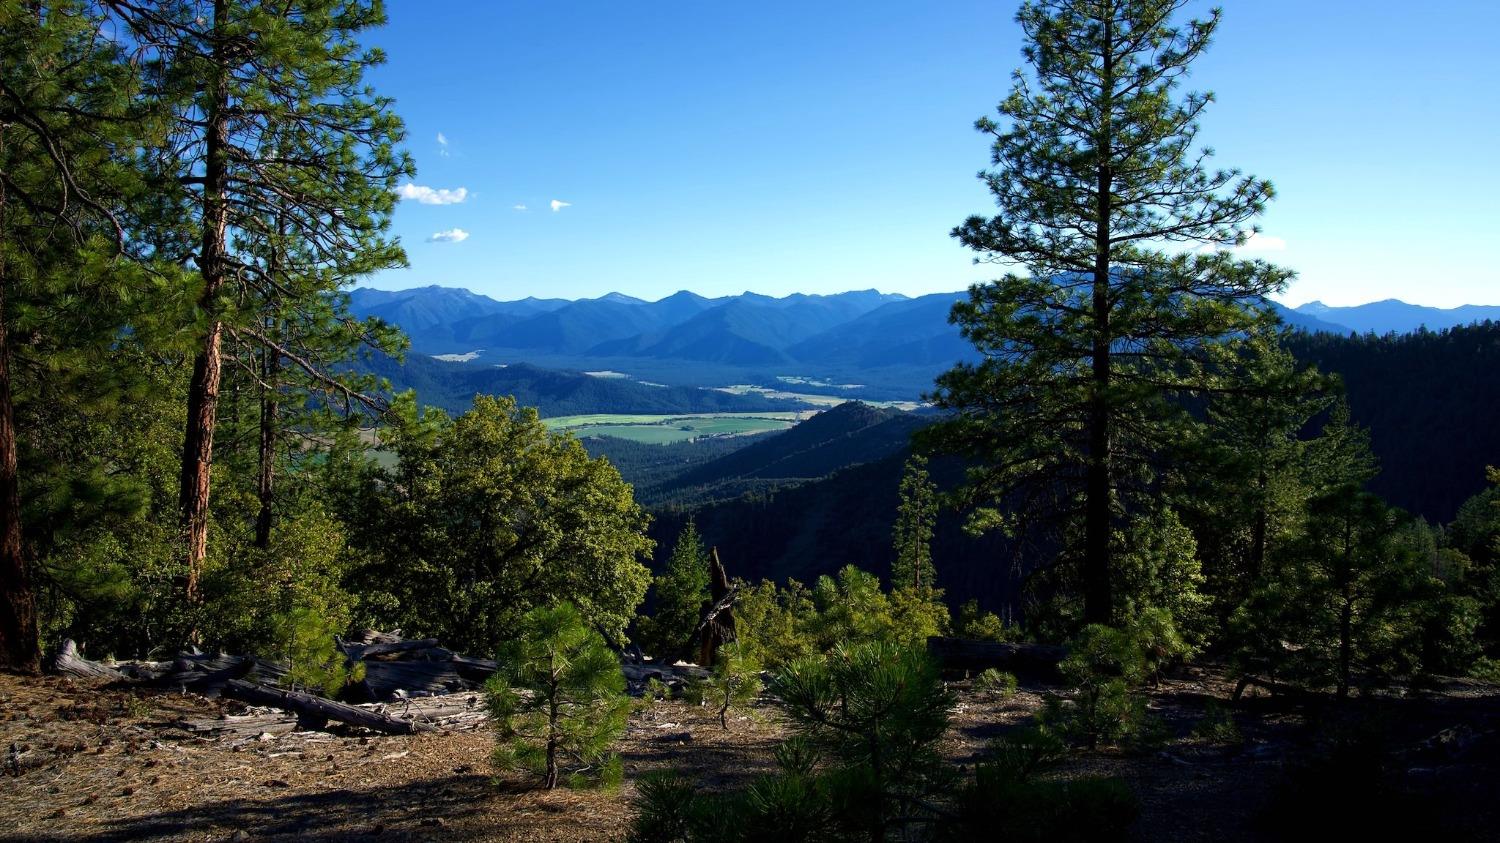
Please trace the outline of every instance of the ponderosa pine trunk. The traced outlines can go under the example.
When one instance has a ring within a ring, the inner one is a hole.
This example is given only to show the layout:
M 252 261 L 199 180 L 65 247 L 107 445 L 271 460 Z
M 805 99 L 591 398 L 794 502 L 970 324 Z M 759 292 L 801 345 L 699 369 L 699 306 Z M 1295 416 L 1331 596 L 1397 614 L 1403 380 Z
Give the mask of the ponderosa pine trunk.
M 181 520 L 185 541 L 186 582 L 185 597 L 190 609 L 200 603 L 199 581 L 207 554 L 207 547 L 213 443 L 222 371 L 223 322 L 214 316 L 195 358 L 189 390 L 180 493 Z M 227 197 L 228 79 L 221 69 L 213 83 L 213 97 L 206 114 L 206 161 L 203 179 L 201 247 L 198 262 L 203 282 L 199 305 L 211 315 L 217 308 L 217 299 L 224 283 L 228 214 Z M 224 0 L 215 0 L 214 30 L 221 30 L 226 12 Z M 217 41 L 214 48 L 214 63 L 224 60 Z M 195 621 L 189 636 L 197 635 Z
M 1095 249 L 1092 294 L 1091 394 L 1088 404 L 1088 459 L 1085 482 L 1085 542 L 1083 568 L 1084 623 L 1109 624 L 1113 616 L 1111 577 L 1111 503 L 1112 483 L 1110 391 L 1111 383 L 1110 287 L 1111 277 L 1110 250 L 1113 176 L 1111 166 L 1111 97 L 1113 93 L 1113 38 L 1112 15 L 1104 15 L 1102 89 L 1102 122 L 1096 150 L 1100 162 L 1097 167 Z
M 10 366 L 10 350 L 6 314 L 5 290 L 7 279 L 4 265 L 0 262 L 0 589 L 4 591 L 0 614 L 0 667 L 28 674 L 40 672 L 40 655 L 35 597 L 29 569 L 24 557 L 18 471 L 18 456 Z M 4 198 L 0 194 L 0 208 Z

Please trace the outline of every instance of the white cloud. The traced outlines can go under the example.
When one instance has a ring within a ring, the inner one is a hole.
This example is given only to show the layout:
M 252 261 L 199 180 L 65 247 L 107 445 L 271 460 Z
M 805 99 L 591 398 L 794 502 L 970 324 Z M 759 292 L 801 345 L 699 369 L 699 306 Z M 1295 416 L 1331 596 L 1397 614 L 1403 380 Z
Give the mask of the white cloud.
M 397 189 L 397 194 L 404 200 L 414 200 L 421 204 L 432 205 L 445 205 L 458 204 L 464 202 L 468 195 L 467 189 L 462 187 L 451 189 L 437 189 L 408 182 Z
M 1286 251 L 1287 241 L 1283 238 L 1265 235 L 1261 233 L 1251 233 L 1244 245 L 1239 248 L 1245 251 L 1274 252 Z
M 572 203 L 567 202 L 555 199 L 550 202 L 551 211 L 556 212 L 565 207 L 569 207 Z
M 470 236 L 468 232 L 459 228 L 454 228 L 449 230 L 437 232 L 431 235 L 427 239 L 428 242 L 460 242 L 467 239 Z
M 449 153 L 447 148 L 449 143 L 444 133 L 438 132 L 436 136 L 437 143 L 440 145 L 439 154 L 443 157 L 448 157 Z
M 524 204 L 517 204 L 513 206 L 513 210 L 520 211 L 527 211 L 528 207 Z

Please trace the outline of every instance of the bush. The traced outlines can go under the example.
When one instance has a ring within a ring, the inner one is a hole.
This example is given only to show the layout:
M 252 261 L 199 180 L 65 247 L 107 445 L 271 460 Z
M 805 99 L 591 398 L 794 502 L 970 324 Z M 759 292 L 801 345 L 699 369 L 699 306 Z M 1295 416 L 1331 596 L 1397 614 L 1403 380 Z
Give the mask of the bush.
M 272 621 L 273 636 L 272 657 L 286 660 L 289 669 L 285 681 L 292 688 L 309 688 L 332 698 L 349 683 L 363 680 L 364 664 L 359 662 L 351 668 L 346 657 L 337 647 L 334 638 L 335 630 L 329 622 L 311 609 L 302 608 L 278 615 Z
M 997 694 L 1004 698 L 1008 698 L 1016 692 L 1018 685 L 1017 677 L 1013 674 L 1008 672 L 1003 672 L 993 668 L 987 668 L 974 678 L 973 685 L 975 689 L 984 692 Z
M 970 599 L 960 607 L 955 633 L 960 638 L 983 641 L 1006 642 L 1015 640 L 1014 631 L 1005 625 L 1001 618 L 993 612 L 981 611 L 977 600 Z
M 1066 752 L 1062 741 L 1044 728 L 1032 728 L 997 741 L 988 757 L 976 765 L 974 782 L 958 794 L 958 814 L 942 828 L 942 839 L 961 841 L 994 838 L 997 829 L 1004 829 L 1004 839 L 1042 843 L 1061 841 L 1112 841 L 1122 839 L 1139 812 L 1136 798 L 1127 786 L 1117 779 L 1087 778 L 1072 780 L 1036 780 L 1035 775 L 1055 763 Z
M 611 786 L 619 783 L 623 771 L 612 746 L 623 735 L 631 703 L 625 693 L 626 682 L 617 657 L 597 631 L 588 627 L 576 608 L 565 602 L 534 609 L 522 619 L 519 638 L 499 653 L 500 671 L 485 684 L 488 706 L 497 731 L 496 765 L 508 769 L 523 768 L 542 776 L 542 787 L 555 788 L 565 772 L 572 787 L 593 784 Z
M 1094 749 L 1100 742 L 1115 742 L 1137 733 L 1143 724 L 1145 716 L 1144 701 L 1131 691 L 1145 677 L 1146 661 L 1138 644 L 1126 631 L 1102 625 L 1089 625 L 1069 644 L 1069 654 L 1059 665 L 1059 672 L 1074 689 L 1070 697 L 1048 696 L 1042 715 L 1043 722 L 1063 736 Z
M 727 716 L 730 708 L 748 706 L 761 693 L 760 665 L 752 656 L 748 655 L 738 643 L 730 643 L 719 647 L 717 659 L 709 678 L 704 681 L 701 690 L 706 701 L 710 701 L 717 706 L 721 727 L 727 730 Z
M 1237 745 L 1242 743 L 1244 739 L 1231 712 L 1215 702 L 1211 701 L 1206 708 L 1203 718 L 1193 727 L 1193 735 L 1214 743 Z

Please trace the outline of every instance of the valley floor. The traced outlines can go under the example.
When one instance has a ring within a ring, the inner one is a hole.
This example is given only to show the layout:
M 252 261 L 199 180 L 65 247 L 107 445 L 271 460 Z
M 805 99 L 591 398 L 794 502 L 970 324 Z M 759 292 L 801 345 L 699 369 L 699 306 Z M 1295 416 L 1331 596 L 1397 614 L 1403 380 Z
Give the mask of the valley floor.
M 732 788 L 772 769 L 771 749 L 786 731 L 770 701 L 732 720 L 726 733 L 707 710 L 677 702 L 656 702 L 634 713 L 622 749 L 628 780 L 618 792 L 536 791 L 517 779 L 496 777 L 488 761 L 492 737 L 485 731 L 394 737 L 295 732 L 274 737 L 206 739 L 184 732 L 174 724 L 239 709 L 236 704 L 172 693 L 119 690 L 61 678 L 27 679 L 0 674 L 0 751 L 5 753 L 4 777 L 0 779 L 0 840 L 247 840 L 293 836 L 306 840 L 430 840 L 559 841 L 624 839 L 630 824 L 635 779 L 649 771 L 674 768 L 710 788 Z M 1274 698 L 1254 697 L 1233 710 L 1244 743 L 1221 745 L 1190 735 L 1211 700 L 1225 701 L 1230 687 L 1212 672 L 1165 680 L 1151 695 L 1151 710 L 1164 723 L 1169 737 L 1152 751 L 1076 751 L 1057 775 L 1119 775 L 1142 799 L 1134 836 L 1143 840 L 1267 840 L 1294 837 L 1296 829 L 1267 827 L 1259 816 L 1288 761 L 1306 751 L 1321 704 L 1289 706 Z M 1453 681 L 1434 693 L 1360 702 L 1362 716 L 1382 716 L 1386 737 L 1401 761 L 1403 784 L 1440 817 L 1444 839 L 1481 839 L 1500 824 L 1500 687 Z M 960 701 L 942 751 L 958 764 L 971 764 L 992 738 L 1028 720 L 1045 689 L 1028 684 L 1008 700 L 959 685 Z

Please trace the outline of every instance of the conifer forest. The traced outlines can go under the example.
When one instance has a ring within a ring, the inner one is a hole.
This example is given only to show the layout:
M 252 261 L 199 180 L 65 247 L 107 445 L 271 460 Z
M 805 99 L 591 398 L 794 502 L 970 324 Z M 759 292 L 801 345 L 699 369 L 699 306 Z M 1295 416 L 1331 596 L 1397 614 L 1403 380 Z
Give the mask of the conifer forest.
M 1191 0 L 972 0 L 951 4 L 479 4 L 440 8 L 391 0 L 0 0 L 0 840 L 618 840 L 639 843 L 1382 839 L 1485 840 L 1500 830 L 1500 303 L 1491 265 L 1393 208 L 1405 201 L 1492 231 L 1498 216 L 1421 167 L 1485 169 L 1472 137 L 1500 129 L 1494 59 L 1446 54 L 1381 109 L 1463 77 L 1472 110 L 1405 159 L 1381 158 L 1383 210 L 1333 162 L 1373 160 L 1351 124 L 1337 154 L 1288 128 L 1304 114 L 1356 121 L 1339 63 L 1368 32 L 1424 39 L 1416 9 L 1399 25 Z M 1442 31 L 1492 31 L 1487 3 L 1450 2 Z M 1294 27 L 1349 28 L 1299 66 Z M 1347 257 L 1333 213 L 1349 215 L 1376 263 Z M 1379 296 L 1382 260 L 1411 299 L 1331 306 Z M 1279 104 L 1266 108 L 1246 79 L 1263 73 Z

